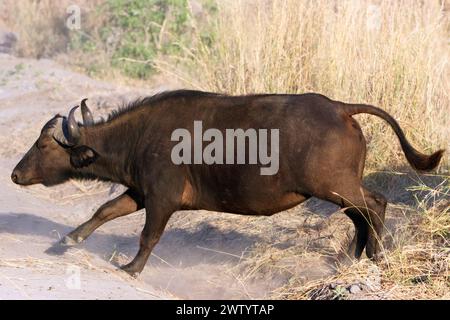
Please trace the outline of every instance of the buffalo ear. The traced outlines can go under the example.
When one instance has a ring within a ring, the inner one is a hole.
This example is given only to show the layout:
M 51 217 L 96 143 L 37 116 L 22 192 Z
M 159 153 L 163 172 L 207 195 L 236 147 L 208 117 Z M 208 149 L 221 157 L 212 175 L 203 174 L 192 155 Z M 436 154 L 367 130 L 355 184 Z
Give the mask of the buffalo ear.
M 83 145 L 84 146 L 79 146 L 71 148 L 70 153 L 70 162 L 72 166 L 78 169 L 81 168 L 88 166 L 94 162 L 95 162 L 98 157 L 98 155 L 96 151 L 88 147 Z

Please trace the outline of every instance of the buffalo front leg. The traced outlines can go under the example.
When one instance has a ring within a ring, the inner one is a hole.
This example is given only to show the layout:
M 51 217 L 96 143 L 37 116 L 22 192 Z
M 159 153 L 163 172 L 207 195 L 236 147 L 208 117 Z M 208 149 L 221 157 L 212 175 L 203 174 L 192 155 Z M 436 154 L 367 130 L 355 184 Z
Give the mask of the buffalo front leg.
M 132 276 L 135 277 L 143 270 L 150 255 L 154 247 L 158 242 L 172 214 L 176 210 L 174 207 L 170 206 L 147 204 L 150 201 L 146 201 L 146 219 L 144 227 L 141 233 L 138 253 L 130 263 L 121 267 L 121 269 L 125 271 Z
M 81 242 L 89 236 L 99 227 L 105 223 L 116 218 L 130 214 L 143 208 L 141 199 L 139 195 L 131 190 L 128 190 L 118 197 L 102 205 L 89 220 L 82 224 L 63 238 L 62 240 L 62 244 L 69 245 L 74 245 Z

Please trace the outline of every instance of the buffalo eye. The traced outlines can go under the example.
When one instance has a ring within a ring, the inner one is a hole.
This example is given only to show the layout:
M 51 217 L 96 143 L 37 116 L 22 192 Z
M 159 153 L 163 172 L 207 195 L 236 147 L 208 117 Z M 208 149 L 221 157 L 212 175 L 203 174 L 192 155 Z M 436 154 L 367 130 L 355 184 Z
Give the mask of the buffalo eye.
M 46 149 L 48 145 L 46 144 L 41 143 L 37 143 L 36 145 L 39 150 L 41 150 Z

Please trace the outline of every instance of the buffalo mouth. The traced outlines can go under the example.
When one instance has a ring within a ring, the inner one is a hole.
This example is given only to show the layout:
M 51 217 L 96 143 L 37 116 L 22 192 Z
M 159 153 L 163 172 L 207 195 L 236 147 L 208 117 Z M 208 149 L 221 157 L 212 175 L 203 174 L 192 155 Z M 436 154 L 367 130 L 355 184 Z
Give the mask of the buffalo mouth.
M 16 177 L 12 177 L 12 181 L 16 184 L 22 186 L 28 186 L 36 184 L 43 183 L 43 179 L 36 177 L 37 178 L 25 179 L 21 180 L 21 179 Z

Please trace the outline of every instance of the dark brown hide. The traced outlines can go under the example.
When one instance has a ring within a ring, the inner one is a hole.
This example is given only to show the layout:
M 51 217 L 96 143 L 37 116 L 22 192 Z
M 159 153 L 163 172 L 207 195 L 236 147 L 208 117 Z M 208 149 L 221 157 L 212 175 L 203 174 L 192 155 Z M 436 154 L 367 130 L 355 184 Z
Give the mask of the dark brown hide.
M 83 224 L 65 238 L 67 244 L 83 240 L 104 222 L 146 207 L 146 222 L 141 236 L 139 252 L 133 261 L 123 268 L 131 274 L 137 274 L 143 269 L 152 249 L 159 239 L 172 213 L 181 209 L 201 209 L 251 215 L 270 215 L 292 207 L 313 196 L 339 204 L 355 225 L 356 233 L 348 252 L 359 259 L 365 247 L 368 258 L 374 258 L 379 251 L 378 241 L 383 229 L 386 199 L 381 195 L 366 189 L 361 183 L 366 151 L 366 143 L 359 125 L 351 116 L 360 113 L 373 114 L 387 121 L 396 133 L 408 161 L 415 169 L 427 171 L 436 167 L 442 155 L 442 150 L 428 156 L 417 151 L 409 144 L 397 123 L 389 114 L 374 106 L 347 104 L 332 100 L 319 94 L 230 96 L 218 94 L 183 90 L 163 93 L 139 101 L 122 111 L 116 112 L 106 121 L 80 127 L 80 138 L 75 146 L 61 145 L 50 136 L 57 117 L 51 120 L 44 128 L 38 140 L 17 166 L 12 175 L 14 182 L 25 185 L 34 183 L 55 184 L 71 178 L 101 179 L 122 184 L 130 188 L 125 194 L 101 207 L 91 220 Z M 185 128 L 193 133 L 193 122 L 201 119 L 204 129 L 217 128 L 224 133 L 226 129 L 279 129 L 279 172 L 274 175 L 260 175 L 260 165 L 174 165 L 171 160 L 171 151 L 176 143 L 170 140 L 174 129 Z

